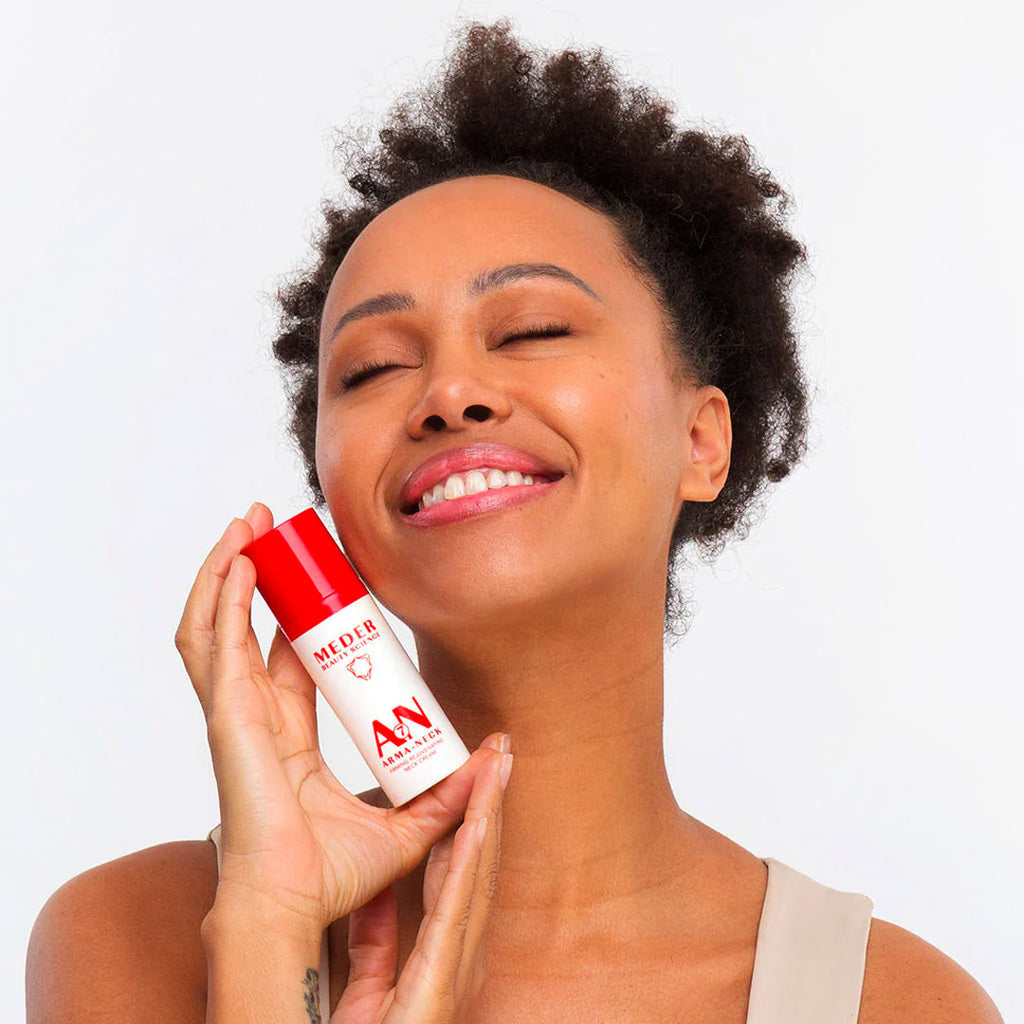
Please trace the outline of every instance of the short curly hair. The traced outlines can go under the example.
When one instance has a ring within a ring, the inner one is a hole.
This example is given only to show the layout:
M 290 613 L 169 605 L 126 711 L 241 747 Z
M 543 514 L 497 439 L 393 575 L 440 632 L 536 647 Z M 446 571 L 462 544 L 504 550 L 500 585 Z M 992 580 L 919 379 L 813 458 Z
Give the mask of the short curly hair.
M 323 221 L 314 238 L 317 261 L 278 284 L 279 329 L 273 345 L 290 403 L 289 433 L 301 452 L 314 505 L 322 510 L 326 504 L 315 466 L 320 321 L 333 277 L 356 236 L 381 211 L 417 190 L 451 178 L 493 173 L 517 176 L 551 187 L 611 218 L 622 253 L 658 301 L 677 370 L 697 385 L 716 384 L 728 398 L 733 433 L 729 472 L 724 487 L 713 502 L 684 502 L 672 533 L 665 601 L 665 637 L 685 636 L 691 614 L 676 580 L 687 541 L 694 541 L 704 562 L 715 560 L 731 538 L 745 538 L 763 510 L 766 484 L 783 479 L 806 452 L 809 397 L 796 343 L 790 285 L 808 253 L 784 225 L 791 199 L 768 171 L 759 166 L 745 137 L 675 127 L 672 104 L 643 85 L 628 85 L 599 48 L 546 53 L 526 46 L 513 35 L 507 17 L 488 25 L 470 20 L 437 77 L 395 100 L 373 145 L 360 129 L 340 131 L 335 156 L 355 197 L 346 202 L 321 201 Z

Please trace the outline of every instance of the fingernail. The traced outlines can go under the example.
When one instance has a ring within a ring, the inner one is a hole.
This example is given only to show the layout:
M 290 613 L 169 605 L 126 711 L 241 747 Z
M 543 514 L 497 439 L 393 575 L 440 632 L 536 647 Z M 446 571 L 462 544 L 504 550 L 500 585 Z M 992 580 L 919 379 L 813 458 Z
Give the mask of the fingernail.
M 259 502 L 253 502 L 245 514 L 244 519 L 251 524 L 251 517 L 257 508 Z
M 513 759 L 514 755 L 506 752 L 503 756 L 500 771 L 500 782 L 503 792 L 507 786 L 511 772 Z
M 488 819 L 489 818 L 485 817 L 478 821 L 476 834 L 477 838 L 478 847 L 482 848 L 485 838 L 487 829 Z
M 507 752 L 510 748 L 510 737 L 504 733 L 497 733 L 499 734 L 488 736 L 481 746 L 500 752 Z

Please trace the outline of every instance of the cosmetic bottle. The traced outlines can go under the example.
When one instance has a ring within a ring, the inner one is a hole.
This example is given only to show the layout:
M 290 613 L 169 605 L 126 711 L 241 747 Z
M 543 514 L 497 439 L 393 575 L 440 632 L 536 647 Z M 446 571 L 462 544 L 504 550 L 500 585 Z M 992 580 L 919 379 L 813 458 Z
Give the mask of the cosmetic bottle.
M 257 574 L 256 586 L 310 676 L 346 730 L 393 806 L 401 806 L 448 776 L 468 760 L 469 753 L 353 567 L 312 506 L 286 520 L 242 549 L 241 553 L 253 561 Z

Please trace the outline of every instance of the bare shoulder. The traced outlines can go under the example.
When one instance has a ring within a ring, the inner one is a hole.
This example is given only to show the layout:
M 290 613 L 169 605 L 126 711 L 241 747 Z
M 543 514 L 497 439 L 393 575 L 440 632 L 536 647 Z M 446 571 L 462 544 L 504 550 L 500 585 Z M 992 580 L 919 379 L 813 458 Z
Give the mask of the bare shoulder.
M 864 980 L 858 1024 L 992 1024 L 1005 1024 L 993 1001 L 978 981 L 951 958 L 917 935 L 895 924 L 872 917 L 866 952 Z
M 89 869 L 67 881 L 50 896 L 38 914 L 29 939 L 26 962 L 27 1024 L 126 1018 L 133 1016 L 132 1007 L 146 1005 L 146 1020 L 202 1024 L 206 1015 L 206 962 L 199 929 L 213 902 L 217 883 L 216 852 L 213 843 L 205 839 L 165 843 L 137 851 Z

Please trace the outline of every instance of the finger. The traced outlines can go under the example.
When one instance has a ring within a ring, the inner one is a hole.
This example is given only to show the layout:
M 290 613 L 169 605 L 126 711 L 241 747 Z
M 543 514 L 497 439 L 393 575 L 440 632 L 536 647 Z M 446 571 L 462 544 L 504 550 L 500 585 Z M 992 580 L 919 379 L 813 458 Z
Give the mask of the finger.
M 323 769 L 325 778 L 333 778 L 333 774 L 324 762 L 319 742 L 315 683 L 279 626 L 275 629 L 267 659 L 267 672 L 273 683 L 273 699 L 279 710 L 283 725 L 279 740 L 279 749 L 290 778 L 297 789 L 303 777 L 316 768 Z
M 481 855 L 478 839 L 480 825 L 485 819 L 478 815 L 467 819 L 456 831 L 447 873 L 436 903 L 431 913 L 421 924 L 415 946 L 398 980 L 392 1005 L 385 1019 L 386 1024 L 422 1024 L 450 1019 L 454 1015 L 461 993 L 457 988 L 458 966 L 461 959 Z
M 283 796 L 276 787 L 286 785 L 274 736 L 274 698 L 267 685 L 262 690 L 251 673 L 248 647 L 249 609 L 255 581 L 255 568 L 248 558 L 239 554 L 231 565 L 219 597 L 212 653 L 212 687 L 207 718 L 207 729 L 221 801 L 222 822 L 226 833 L 230 827 L 224 816 L 242 815 L 241 820 L 257 819 L 260 806 Z
M 251 625 L 250 608 L 255 579 L 254 565 L 245 556 L 236 554 L 230 564 L 218 597 L 211 650 L 211 665 L 213 688 L 211 695 L 212 699 L 247 697 L 251 690 L 251 663 L 248 642 L 248 632 Z
M 447 873 L 452 854 L 455 835 L 454 830 L 434 845 L 430 852 L 424 874 L 423 889 L 423 915 L 420 922 L 428 919 L 435 906 Z
M 482 944 L 493 889 L 486 877 L 481 879 L 489 833 L 495 825 L 493 818 L 500 800 L 500 756 L 494 756 L 477 779 L 464 822 L 456 832 L 446 873 L 435 903 L 421 924 L 415 947 L 396 987 L 395 1004 L 410 1020 L 425 1021 L 437 1016 L 442 1020 L 450 1002 L 457 1004 L 467 997 L 475 995 L 483 979 Z M 395 1021 L 403 1021 L 405 1017 L 395 1014 Z
M 245 520 L 250 526 L 254 540 L 273 527 L 273 516 L 269 509 L 255 501 L 246 515 Z M 248 638 L 250 659 L 254 667 L 265 668 L 265 664 L 255 630 L 250 627 Z
M 273 518 L 266 506 L 258 505 L 248 520 L 233 518 L 204 561 L 191 587 L 174 639 L 204 711 L 208 709 L 211 646 L 213 641 L 217 604 L 233 558 L 247 543 L 266 532 L 272 526 Z
M 348 915 L 348 943 L 349 969 L 348 980 L 335 1013 L 348 1024 L 369 1024 L 380 1019 L 385 999 L 394 986 L 398 957 L 398 922 L 397 899 L 394 888 L 388 886 L 362 907 L 357 908 Z M 325 1017 L 330 1013 L 330 1007 L 321 1009 Z
M 217 602 L 233 557 L 245 544 L 240 533 L 245 521 L 232 519 L 200 568 L 190 590 L 174 637 L 175 645 L 183 661 L 204 711 L 208 714 L 209 698 L 210 659 Z
M 233 715 L 239 715 L 243 721 L 257 721 L 266 725 L 281 759 L 308 750 L 311 743 L 305 709 L 296 727 L 285 730 L 285 718 L 280 707 L 278 687 L 267 671 L 251 621 L 251 608 L 256 579 L 255 565 L 244 555 L 238 553 L 232 563 L 218 602 L 211 655 L 210 715 L 229 706 Z
M 316 685 L 281 628 L 277 625 L 272 639 L 267 658 L 267 668 L 274 677 L 279 688 L 290 692 L 311 704 L 315 710 L 316 700 Z
M 424 874 L 423 895 L 423 917 L 429 917 L 441 888 L 450 858 L 454 831 L 432 847 Z M 480 747 L 486 747 L 498 751 L 502 750 L 502 744 L 505 737 L 501 731 L 490 734 L 482 743 Z
M 394 870 L 393 878 L 402 877 L 416 869 L 428 855 L 432 847 L 465 817 L 466 809 L 471 799 L 477 777 L 491 759 L 497 759 L 499 755 L 492 749 L 482 746 L 471 754 L 470 759 L 453 773 L 422 794 L 398 808 L 384 809 L 384 822 L 395 836 L 395 849 L 401 861 Z
M 281 731 L 275 689 L 266 670 L 251 622 L 251 608 L 256 578 L 255 565 L 245 555 L 237 554 L 232 562 L 218 601 L 211 652 L 211 712 L 226 702 L 236 707 L 251 709 L 259 706 L 275 736 Z M 263 698 L 261 704 L 253 703 L 257 697 Z
M 458 966 L 457 991 L 476 995 L 485 980 L 486 946 L 487 929 L 499 875 L 504 803 L 503 775 L 506 782 L 511 776 L 511 752 L 502 757 L 494 777 L 489 780 L 488 794 L 490 798 L 486 829 L 475 884 L 475 888 L 461 956 Z

